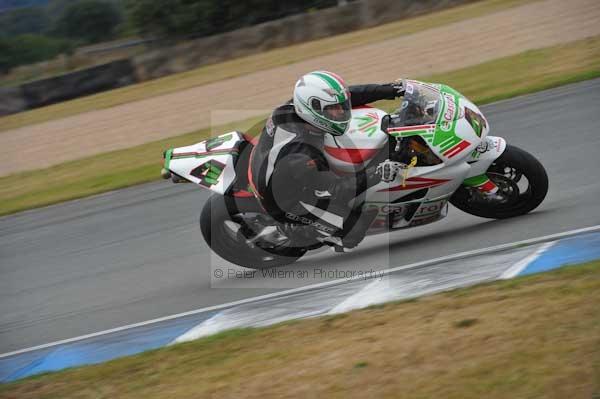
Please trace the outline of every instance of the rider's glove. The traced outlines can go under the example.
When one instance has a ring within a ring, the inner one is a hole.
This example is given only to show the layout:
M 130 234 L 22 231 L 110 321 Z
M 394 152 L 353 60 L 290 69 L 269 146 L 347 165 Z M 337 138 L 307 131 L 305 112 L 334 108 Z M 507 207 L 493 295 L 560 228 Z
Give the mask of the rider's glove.
M 400 97 L 404 96 L 405 92 L 406 89 L 405 84 L 403 79 L 397 79 L 397 80 L 391 83 L 390 85 L 394 88 L 395 94 L 396 97 Z
M 398 174 L 408 167 L 406 164 L 399 162 L 392 161 L 388 159 L 377 166 L 376 173 L 381 176 L 381 180 L 388 183 L 394 181 Z

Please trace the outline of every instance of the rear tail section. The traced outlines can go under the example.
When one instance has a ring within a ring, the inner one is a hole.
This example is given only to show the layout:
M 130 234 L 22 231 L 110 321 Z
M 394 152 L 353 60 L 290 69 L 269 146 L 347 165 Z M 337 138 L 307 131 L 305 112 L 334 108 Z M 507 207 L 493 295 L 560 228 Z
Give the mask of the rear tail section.
M 175 182 L 192 182 L 222 195 L 232 194 L 237 195 L 246 195 L 247 183 L 247 159 L 252 146 L 242 133 L 234 131 L 217 136 L 190 146 L 169 149 L 164 152 L 164 166 L 161 173 L 164 179 L 170 178 Z

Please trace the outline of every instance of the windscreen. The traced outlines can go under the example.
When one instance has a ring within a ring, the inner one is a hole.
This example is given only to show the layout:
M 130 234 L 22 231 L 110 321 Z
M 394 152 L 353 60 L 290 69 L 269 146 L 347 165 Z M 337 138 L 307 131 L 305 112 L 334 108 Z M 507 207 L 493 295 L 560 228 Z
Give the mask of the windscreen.
M 406 84 L 406 89 L 404 97 L 400 107 L 395 113 L 399 116 L 395 122 L 395 126 L 409 126 L 429 124 L 434 124 L 438 116 L 440 101 L 440 95 L 438 91 L 425 85 L 411 82 Z

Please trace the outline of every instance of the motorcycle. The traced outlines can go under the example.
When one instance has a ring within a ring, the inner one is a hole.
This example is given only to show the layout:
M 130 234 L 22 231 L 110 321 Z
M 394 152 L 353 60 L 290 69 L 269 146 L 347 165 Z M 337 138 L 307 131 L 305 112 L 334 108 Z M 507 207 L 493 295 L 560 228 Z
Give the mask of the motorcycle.
M 525 214 L 536 208 L 545 198 L 548 188 L 548 179 L 545 169 L 535 157 L 520 148 L 507 144 L 503 138 L 489 135 L 489 123 L 477 106 L 455 90 L 445 85 L 405 80 L 406 91 L 396 112 L 389 115 L 384 111 L 370 106 L 353 107 L 350 128 L 343 136 L 325 135 L 325 154 L 331 168 L 339 174 L 357 173 L 368 167 L 377 154 L 385 148 L 391 134 L 400 143 L 411 142 L 421 150 L 391 182 L 382 181 L 351 202 L 348 206 L 361 206 L 363 211 L 376 213 L 366 235 L 371 235 L 433 223 L 446 217 L 449 203 L 466 213 L 485 218 L 503 219 Z M 308 252 L 324 245 L 323 240 L 306 240 L 306 225 L 298 221 L 298 225 L 278 223 L 262 209 L 249 187 L 247 175 L 254 138 L 234 130 L 190 146 L 168 149 L 164 154 L 163 177 L 177 183 L 191 182 L 215 192 L 202 208 L 200 226 L 203 237 L 212 250 L 225 260 L 244 267 L 259 269 L 290 264 Z M 482 176 L 489 179 L 498 189 L 494 196 L 487 195 L 476 183 Z

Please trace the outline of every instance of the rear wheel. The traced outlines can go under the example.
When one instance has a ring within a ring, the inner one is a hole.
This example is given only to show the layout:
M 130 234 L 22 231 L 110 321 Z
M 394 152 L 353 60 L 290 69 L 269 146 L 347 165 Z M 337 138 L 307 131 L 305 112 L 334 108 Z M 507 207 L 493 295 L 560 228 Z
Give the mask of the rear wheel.
M 206 242 L 217 255 L 230 262 L 247 268 L 260 269 L 291 264 L 304 255 L 308 249 L 289 246 L 291 240 L 283 234 L 274 220 L 264 214 L 254 198 L 238 198 L 213 195 L 204 205 L 200 218 L 200 226 L 202 234 Z
M 517 147 L 508 145 L 503 154 L 492 163 L 486 174 L 499 188 L 497 199 L 490 199 L 474 188 L 462 186 L 454 193 L 450 200 L 453 205 L 465 212 L 476 216 L 499 219 L 508 218 L 525 214 L 536 208 L 544 199 L 548 190 L 548 179 L 545 169 L 535 157 L 527 152 Z

